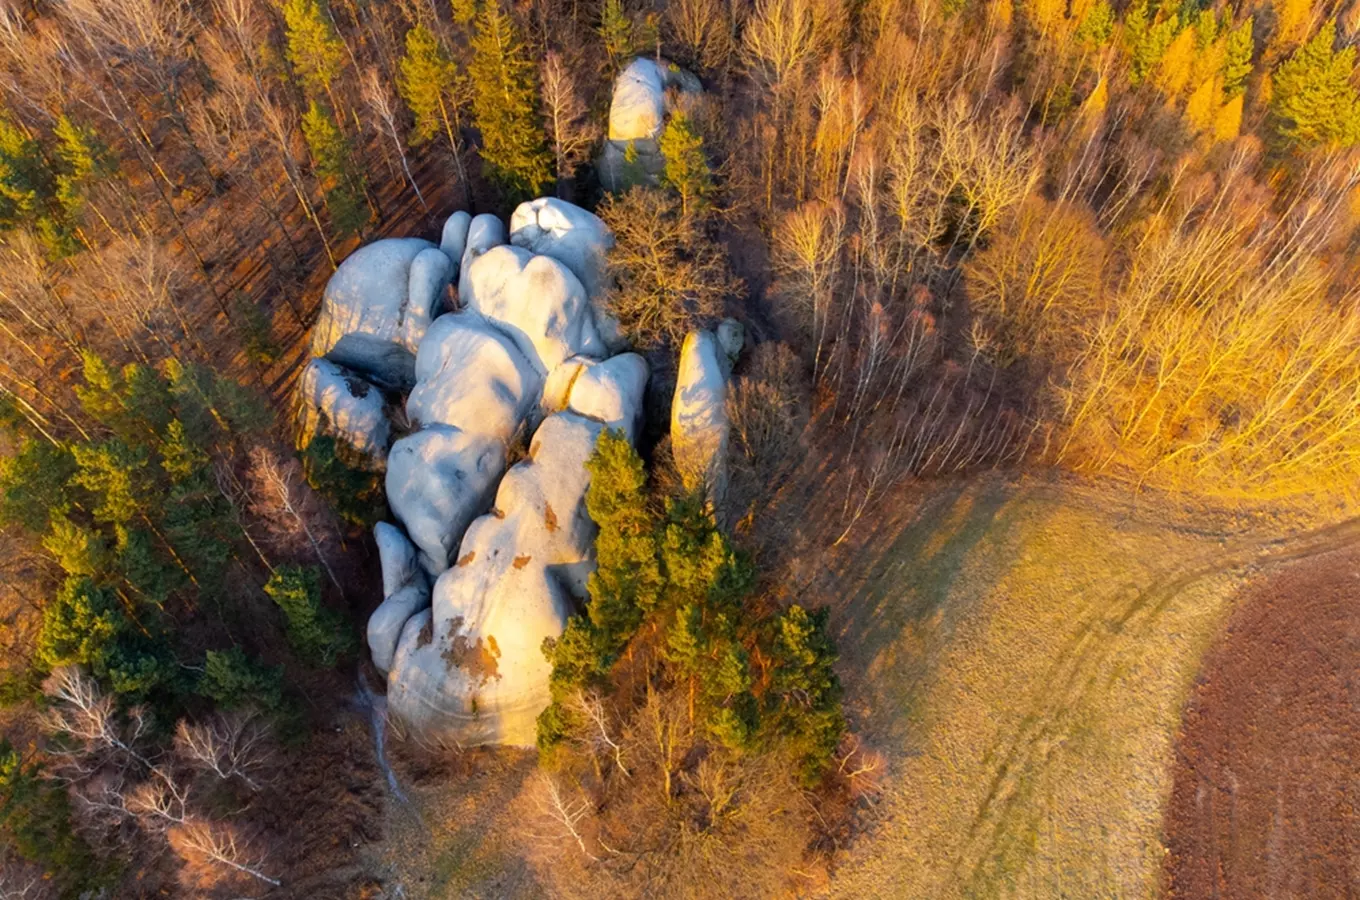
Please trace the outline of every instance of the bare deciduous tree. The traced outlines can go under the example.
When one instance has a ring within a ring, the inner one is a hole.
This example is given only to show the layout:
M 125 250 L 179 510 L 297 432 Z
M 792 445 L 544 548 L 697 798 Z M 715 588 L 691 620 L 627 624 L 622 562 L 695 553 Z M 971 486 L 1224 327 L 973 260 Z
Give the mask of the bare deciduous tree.
M 599 127 L 590 119 L 585 103 L 581 98 L 574 79 L 558 52 L 549 51 L 541 65 L 540 76 L 543 115 L 547 128 L 549 142 L 554 153 L 558 197 L 567 197 L 568 182 L 573 178 L 576 168 L 588 157 L 590 149 L 599 135 Z
M 384 83 L 381 72 L 375 67 L 369 67 L 364 72 L 361 84 L 362 97 L 373 117 L 373 124 L 376 131 L 393 144 L 403 172 L 423 209 L 429 208 L 422 192 L 411 171 L 405 145 L 397 121 L 396 107 L 390 91 Z
M 176 852 L 186 863 L 186 874 L 198 885 L 215 883 L 218 879 L 213 869 L 224 869 L 247 876 L 276 887 L 281 886 L 282 882 L 265 871 L 267 856 L 255 843 L 245 838 L 240 829 L 228 823 L 214 822 L 199 818 L 192 818 L 168 832 L 168 840 Z
M 330 563 L 327 548 L 330 538 L 326 507 L 306 484 L 298 460 L 282 460 L 276 452 L 264 446 L 256 446 L 250 453 L 249 487 L 252 511 L 270 525 L 276 536 L 283 539 L 300 538 L 306 542 L 337 588 L 344 589 Z
M 194 723 L 181 719 L 176 728 L 174 746 L 177 753 L 188 765 L 224 781 L 236 779 L 253 791 L 261 788 L 272 757 L 272 750 L 268 742 L 268 730 L 255 713 L 230 711 L 215 714 L 206 721 Z
M 594 862 L 599 860 L 588 848 L 582 824 L 590 815 L 593 809 L 588 801 L 580 797 L 573 799 L 552 774 L 541 770 L 537 777 L 537 787 L 540 793 L 537 805 L 540 813 L 551 829 L 550 833 L 544 837 L 550 840 L 569 840 L 574 842 L 582 854 Z

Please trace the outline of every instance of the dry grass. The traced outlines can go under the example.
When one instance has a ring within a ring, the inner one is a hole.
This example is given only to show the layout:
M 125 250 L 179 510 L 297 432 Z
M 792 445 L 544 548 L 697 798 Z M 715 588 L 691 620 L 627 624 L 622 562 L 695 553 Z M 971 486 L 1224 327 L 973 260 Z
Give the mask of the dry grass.
M 852 551 L 851 567 L 826 587 L 841 593 L 839 622 L 852 717 L 891 762 L 885 797 L 868 833 L 856 842 L 833 884 L 834 894 L 857 897 L 1148 896 L 1156 893 L 1162 866 L 1161 817 L 1170 789 L 1174 738 L 1188 689 L 1243 580 L 1271 560 L 1311 554 L 1354 537 L 1353 525 L 1281 542 L 1262 540 L 1263 527 L 1151 502 L 1139 505 L 1079 487 L 1026 482 L 1018 486 L 988 478 L 935 491 L 916 511 L 906 528 Z

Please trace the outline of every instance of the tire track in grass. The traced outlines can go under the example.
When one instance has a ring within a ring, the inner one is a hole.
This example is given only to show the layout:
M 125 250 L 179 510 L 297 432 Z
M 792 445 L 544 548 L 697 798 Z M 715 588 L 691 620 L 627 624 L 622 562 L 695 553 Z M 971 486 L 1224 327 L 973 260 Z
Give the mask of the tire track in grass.
M 1341 549 L 1360 540 L 1360 517 L 1293 536 L 1237 541 L 1235 546 L 1205 554 L 1193 561 L 1176 566 L 1143 589 L 1128 582 L 1107 596 L 1086 605 L 1087 616 L 1048 668 L 1015 735 L 1002 750 L 988 790 L 973 819 L 965 845 L 950 870 L 952 883 L 963 886 L 965 896 L 992 894 L 992 867 L 1034 832 L 1038 813 L 1025 802 L 1034 786 L 1031 782 L 1042 774 L 1054 750 L 1062 746 L 1076 722 L 1076 716 L 1092 693 L 1109 687 L 1119 676 L 1120 668 L 1111 666 L 1123 652 L 1139 646 L 1151 633 L 1158 618 L 1168 605 L 1192 586 L 1213 576 L 1260 570 Z

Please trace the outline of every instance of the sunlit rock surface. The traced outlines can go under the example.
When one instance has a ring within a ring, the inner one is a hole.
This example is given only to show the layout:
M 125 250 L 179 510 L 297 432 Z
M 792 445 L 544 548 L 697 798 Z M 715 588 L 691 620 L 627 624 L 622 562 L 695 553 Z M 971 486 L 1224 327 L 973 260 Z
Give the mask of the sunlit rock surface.
M 421 565 L 433 576 L 448 568 L 451 555 L 465 528 L 488 504 L 505 465 L 506 445 L 502 439 L 445 425 L 437 425 L 422 429 L 395 442 L 389 454 L 385 484 L 389 506 L 420 552 Z
M 616 78 L 609 114 L 608 140 L 621 142 L 657 139 L 662 131 L 665 111 L 665 81 L 661 67 L 652 59 L 638 58 L 628 64 Z
M 458 289 L 460 305 L 466 306 L 468 302 L 467 297 L 470 291 L 468 274 L 473 262 L 492 248 L 502 245 L 506 242 L 505 226 L 498 216 L 488 214 L 480 214 L 470 220 L 460 266 Z
M 679 359 L 677 382 L 672 405 L 671 428 L 672 453 L 683 482 L 689 490 L 704 489 L 715 506 L 720 504 L 727 490 L 727 457 L 730 423 L 726 407 L 728 374 L 731 365 L 714 332 L 702 330 L 689 333 L 684 340 Z
M 328 285 L 312 347 L 315 358 L 304 371 L 300 390 L 305 419 L 314 431 L 323 423 L 361 451 L 386 460 L 386 497 L 396 523 L 381 523 L 374 530 L 383 572 L 383 600 L 368 620 L 367 638 L 374 665 L 389 674 L 389 710 L 418 732 L 468 743 L 533 744 L 536 717 L 548 702 L 548 665 L 541 652 L 542 639 L 560 634 L 576 603 L 585 599 L 596 528 L 586 512 L 587 464 L 602 430 L 614 427 L 635 438 L 649 371 L 641 356 L 609 354 L 620 347 L 616 325 L 600 305 L 608 292 L 606 255 L 613 238 L 600 218 L 571 204 L 545 197 L 518 207 L 509 228 L 496 216 L 455 213 L 445 221 L 438 246 L 417 239 L 386 239 L 361 248 L 343 262 Z M 386 402 L 405 396 L 403 435 L 393 443 Z M 532 429 L 526 458 L 506 471 L 507 458 Z M 662 93 L 670 81 L 665 69 L 647 61 Z M 448 285 L 457 280 L 457 299 L 449 298 Z
M 301 373 L 298 390 L 301 413 L 300 427 L 305 445 L 320 432 L 335 436 L 360 452 L 376 459 L 386 456 L 392 428 L 384 410 L 384 398 L 381 391 L 356 373 L 325 359 L 312 359 Z
M 382 574 L 384 600 L 371 615 L 367 624 L 367 639 L 372 659 L 377 668 L 385 674 L 391 667 L 401 630 L 412 615 L 430 605 L 431 586 L 418 561 L 418 553 L 402 531 L 391 523 L 381 522 L 375 526 L 374 535 L 378 549 Z
M 638 57 L 628 64 L 616 79 L 611 100 L 608 132 L 598 166 L 601 182 L 608 191 L 619 191 L 633 184 L 655 183 L 664 166 L 658 143 L 669 111 L 667 89 L 672 88 L 677 94 L 698 93 L 702 87 L 695 76 L 664 60 Z
M 540 198 L 520 204 L 513 213 L 510 222 L 510 242 L 531 252 L 556 259 L 568 268 L 580 280 L 589 298 L 597 330 L 609 349 L 617 353 L 626 345 L 617 320 L 604 305 L 608 291 L 607 252 L 614 245 L 613 235 L 599 217 L 577 206 L 555 198 Z
M 544 375 L 568 358 L 577 355 L 603 356 L 607 351 L 596 329 L 584 288 L 578 278 L 563 264 L 549 257 L 535 255 L 519 247 L 498 245 L 471 262 L 468 273 L 469 291 L 462 299 L 467 308 L 484 316 L 497 328 L 509 335 L 526 358 Z
M 529 459 L 512 467 L 501 482 L 493 511 L 472 523 L 464 537 L 456 563 L 436 581 L 430 618 L 413 619 L 403 632 L 389 680 L 389 707 L 417 732 L 451 738 L 466 746 L 487 743 L 532 746 L 536 717 L 547 704 L 550 667 L 540 652 L 543 638 L 560 636 L 572 608 L 570 595 L 584 598 L 596 528 L 584 508 L 589 475 L 586 465 L 602 429 L 619 426 L 630 432 L 639 416 L 647 369 L 641 359 L 630 354 L 583 368 L 567 396 L 567 409 L 545 419 L 531 442 Z M 612 418 L 595 419 L 576 411 L 578 406 Z
M 327 357 L 377 383 L 409 387 L 410 362 L 431 322 L 444 310 L 444 294 L 455 272 L 452 262 L 429 241 L 411 238 L 382 239 L 361 247 L 344 260 L 327 283 L 320 314 L 312 333 L 312 356 Z

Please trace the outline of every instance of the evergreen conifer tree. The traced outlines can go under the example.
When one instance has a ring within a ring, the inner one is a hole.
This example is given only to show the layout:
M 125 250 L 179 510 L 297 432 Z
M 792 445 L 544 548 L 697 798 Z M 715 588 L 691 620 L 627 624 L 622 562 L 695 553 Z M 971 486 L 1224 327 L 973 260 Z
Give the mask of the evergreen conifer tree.
M 356 234 L 368 223 L 370 210 L 367 205 L 365 177 L 355 165 L 349 141 L 339 128 L 330 112 L 313 99 L 302 121 L 303 132 L 313 159 L 315 170 L 321 181 L 334 227 L 340 235 Z
M 497 0 L 487 0 L 482 7 L 472 41 L 473 58 L 470 67 L 474 121 L 482 137 L 481 155 L 489 177 L 500 186 L 509 202 L 540 194 L 553 179 L 553 160 L 547 148 L 539 117 L 539 101 L 536 68 L 510 15 L 501 8 Z
M 1352 79 L 1356 56 L 1356 48 L 1350 45 L 1339 51 L 1335 49 L 1336 31 L 1334 22 L 1330 21 L 1272 73 L 1272 115 L 1278 135 L 1289 144 L 1303 148 L 1320 146 L 1335 147 L 1353 146 L 1360 138 L 1360 103 Z
M 664 159 L 663 181 L 680 194 L 682 216 L 689 216 L 704 209 L 712 189 L 712 176 L 703 148 L 703 140 L 689 116 L 682 110 L 677 110 L 669 119 L 658 144 Z
M 283 6 L 287 43 L 287 57 L 306 90 L 314 97 L 323 94 L 332 97 L 332 84 L 343 69 L 346 53 L 344 45 L 329 16 L 318 0 L 284 0 Z

